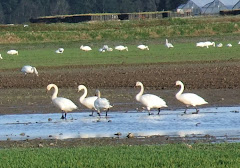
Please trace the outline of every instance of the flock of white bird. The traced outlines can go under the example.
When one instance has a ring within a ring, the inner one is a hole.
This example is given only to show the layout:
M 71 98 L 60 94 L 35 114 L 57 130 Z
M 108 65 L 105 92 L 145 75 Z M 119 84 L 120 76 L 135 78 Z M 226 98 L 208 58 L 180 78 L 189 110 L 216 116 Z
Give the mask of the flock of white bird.
M 78 85 L 78 91 L 84 90 L 83 95 L 79 98 L 79 102 L 87 108 L 91 110 L 92 112 L 93 113 L 89 116 L 93 116 L 94 111 L 96 111 L 100 117 L 101 110 L 102 111 L 106 111 L 106 117 L 109 110 L 109 109 L 113 107 L 110 103 L 108 99 L 104 98 L 102 98 L 99 90 L 96 90 L 96 95 L 91 97 L 87 97 L 87 90 L 86 86 L 82 85 Z M 141 88 L 139 93 L 136 96 L 136 100 L 142 104 L 148 111 L 149 115 L 153 114 L 149 111 L 154 108 L 158 109 L 158 114 L 160 114 L 160 110 L 164 107 L 168 107 L 165 101 L 160 97 L 153 94 L 143 94 L 144 90 L 144 86 L 140 81 L 136 82 L 136 86 L 138 86 Z M 184 89 L 184 84 L 180 81 L 176 81 L 176 85 L 180 85 L 182 87 L 176 95 L 176 99 L 185 104 L 186 106 L 184 113 L 186 113 L 188 106 L 192 106 L 196 108 L 196 110 L 195 114 L 196 114 L 200 111 L 197 108 L 198 105 L 209 104 L 203 98 L 193 93 L 183 93 Z M 62 111 L 62 115 L 61 119 L 66 119 L 67 113 L 72 111 L 78 108 L 71 100 L 63 97 L 57 97 L 58 93 L 58 87 L 54 84 L 49 84 L 47 87 L 48 92 L 51 88 L 55 88 L 52 97 L 52 101 L 53 103 L 58 109 Z
M 99 90 L 96 91 L 96 95 L 91 97 L 87 97 L 87 88 L 83 85 L 78 85 L 78 91 L 84 90 L 83 95 L 79 98 L 79 102 L 87 108 L 92 110 L 92 114 L 96 111 L 100 117 L 101 111 L 105 111 L 107 116 L 109 109 L 113 107 L 110 103 L 106 98 L 101 98 L 101 94 Z M 148 114 L 151 115 L 150 110 L 154 108 L 158 109 L 158 114 L 160 114 L 161 108 L 168 107 L 165 101 L 161 97 L 151 94 L 143 94 L 144 90 L 144 85 L 140 82 L 136 82 L 136 86 L 138 86 L 141 88 L 139 93 L 136 96 L 136 100 L 142 104 L 148 111 Z M 50 84 L 46 87 L 48 91 L 54 88 L 54 91 L 52 97 L 52 101 L 55 106 L 62 111 L 62 115 L 61 119 L 66 119 L 67 113 L 72 111 L 78 108 L 72 101 L 66 98 L 62 97 L 58 97 L 58 87 L 54 84 Z M 204 99 L 197 95 L 193 93 L 183 93 L 184 89 L 184 84 L 180 81 L 176 81 L 176 85 L 180 85 L 181 87 L 180 91 L 176 95 L 176 99 L 185 104 L 186 106 L 184 113 L 186 113 L 188 106 L 192 106 L 196 108 L 196 115 L 199 111 L 197 108 L 198 105 L 208 104 Z M 35 73 L 38 77 L 38 71 L 34 66 L 26 65 L 22 67 L 21 72 L 25 74 L 30 74 Z M 204 47 L 215 46 L 215 42 L 199 42 L 196 46 L 200 47 Z M 105 45 L 98 50 L 101 52 L 112 51 L 113 49 Z M 115 50 L 123 51 L 124 50 L 128 51 L 128 47 L 120 45 L 115 47 Z M 91 47 L 81 45 L 80 49 L 84 51 L 92 51 Z M 145 45 L 140 45 L 136 47 L 141 50 L 149 50 L 149 47 Z M 14 54 L 18 55 L 18 50 L 8 50 L 7 54 L 15 55 Z M 165 46 L 168 48 L 173 48 L 174 46 L 166 40 Z M 58 53 L 64 53 L 64 48 L 60 48 L 54 52 Z M 0 57 L 1 59 L 1 54 Z
M 218 43 L 216 46 L 215 42 L 207 41 L 205 42 L 200 42 L 196 43 L 196 47 L 204 47 L 209 48 L 209 46 L 218 47 L 219 48 L 223 47 L 223 44 L 222 43 Z M 234 46 L 230 43 L 229 43 L 225 45 L 227 46 L 225 47 L 230 47 Z M 239 40 L 238 45 L 240 45 L 240 41 Z
M 104 46 L 100 48 L 99 51 L 100 52 L 113 51 L 113 48 L 112 48 L 107 45 L 102 45 Z M 127 46 L 119 45 L 117 47 L 116 45 L 114 49 L 120 51 L 128 51 L 128 47 Z M 89 46 L 87 46 L 81 45 L 80 48 L 83 51 L 87 51 L 85 52 L 92 51 L 92 48 Z M 138 45 L 137 48 L 141 50 L 149 50 L 149 47 L 147 45 L 141 44 L 142 45 Z M 172 48 L 174 47 L 170 42 L 169 44 L 168 39 L 166 39 L 165 47 L 166 46 L 168 48 Z M 60 53 L 63 53 L 64 51 L 64 49 L 63 48 L 59 48 L 59 49 L 54 52 L 58 54 Z

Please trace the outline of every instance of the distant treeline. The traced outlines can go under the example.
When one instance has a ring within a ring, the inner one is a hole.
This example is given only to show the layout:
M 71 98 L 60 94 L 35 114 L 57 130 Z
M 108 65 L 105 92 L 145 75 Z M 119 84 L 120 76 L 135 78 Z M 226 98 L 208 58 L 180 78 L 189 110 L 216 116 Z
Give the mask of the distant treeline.
M 97 13 L 120 13 L 143 12 L 150 12 L 176 9 L 180 5 L 188 0 L 0 0 L 0 24 L 19 23 L 24 23 L 29 22 L 29 18 L 35 18 L 41 16 L 68 15 L 74 14 Z

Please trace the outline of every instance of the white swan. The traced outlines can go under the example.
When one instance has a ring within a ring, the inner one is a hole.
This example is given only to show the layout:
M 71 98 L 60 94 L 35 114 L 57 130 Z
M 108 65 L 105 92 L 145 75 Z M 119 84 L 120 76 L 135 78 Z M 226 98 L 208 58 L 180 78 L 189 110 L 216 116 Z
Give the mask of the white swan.
M 142 105 L 144 105 L 147 109 L 150 116 L 151 114 L 150 112 L 151 108 L 157 108 L 158 110 L 158 114 L 160 114 L 160 109 L 163 107 L 167 107 L 166 102 L 161 98 L 155 95 L 151 94 L 144 94 L 143 96 L 144 89 L 143 84 L 140 82 L 136 82 L 136 86 L 140 86 L 141 88 L 140 92 L 136 95 L 136 100 L 142 103 Z
M 217 45 L 218 49 L 219 48 L 223 47 L 223 45 L 224 44 L 220 43 L 218 44 Z
M 206 41 L 205 44 L 207 46 L 211 46 L 215 47 L 215 42 Z
M 124 50 L 128 51 L 128 47 L 120 45 L 118 46 L 116 46 L 115 49 L 119 51 L 123 51 Z
M 230 44 L 225 45 L 228 47 L 232 47 L 232 44 L 228 43 Z
M 215 42 L 205 41 L 207 42 L 200 42 L 196 43 L 196 47 L 204 47 L 209 48 L 209 46 L 214 46 L 215 48 Z
M 3 59 L 1 55 L 0 53 L 0 59 Z
M 204 43 L 206 42 L 198 42 L 197 44 L 196 42 L 196 47 L 207 47 L 208 49 L 208 46 Z
M 98 98 L 94 101 L 94 105 L 97 110 L 99 116 L 100 116 L 101 110 L 106 110 L 106 115 L 107 117 L 107 112 L 110 111 L 108 110 L 114 106 L 110 105 L 109 101 L 105 98 L 101 98 L 101 95 L 99 90 L 96 91 L 97 95 Z
M 106 52 L 106 50 L 102 48 L 101 49 L 100 47 L 99 52 Z
M 191 106 L 195 107 L 196 109 L 196 115 L 199 111 L 196 106 L 199 105 L 208 104 L 208 102 L 207 102 L 201 97 L 193 93 L 183 93 L 184 89 L 184 84 L 180 81 L 176 81 L 176 85 L 180 85 L 181 87 L 180 91 L 176 94 L 176 99 L 178 99 L 178 100 L 186 105 L 186 109 L 185 109 L 184 113 L 186 113 L 188 107 Z
M 6 52 L 8 53 L 6 54 L 12 55 L 16 55 L 14 54 L 18 55 L 18 51 L 16 50 L 10 50 Z
M 149 50 L 149 47 L 145 45 L 138 45 L 137 48 L 143 50 Z
M 78 92 L 82 90 L 84 90 L 84 91 L 83 95 L 79 98 L 80 103 L 82 104 L 89 109 L 93 110 L 92 111 L 92 115 L 90 116 L 93 116 L 94 109 L 95 111 L 96 109 L 94 105 L 95 100 L 99 97 L 95 96 L 89 97 L 86 98 L 87 94 L 87 88 L 83 85 L 79 85 L 78 88 Z
M 62 115 L 61 119 L 66 119 L 67 112 L 71 112 L 71 111 L 76 109 L 78 108 L 71 100 L 61 97 L 57 97 L 58 91 L 58 87 L 54 84 L 49 84 L 47 87 L 47 91 L 48 91 L 52 88 L 54 88 L 54 92 L 52 96 L 52 101 L 54 105 L 62 111 Z M 65 112 L 65 117 L 64 115 Z
M 56 53 L 63 53 L 64 52 L 64 48 L 59 48 L 59 49 L 54 52 Z
M 85 46 L 81 45 L 80 48 L 81 50 L 86 51 L 91 51 L 93 49 L 91 47 L 87 46 Z
M 169 44 L 168 39 L 166 39 L 165 47 L 166 46 L 168 48 L 173 48 L 174 47 L 170 42 Z
M 37 76 L 38 76 L 38 72 L 36 68 L 29 65 L 26 65 L 22 67 L 21 72 L 23 72 L 26 76 L 28 74 L 35 73 L 36 75 Z

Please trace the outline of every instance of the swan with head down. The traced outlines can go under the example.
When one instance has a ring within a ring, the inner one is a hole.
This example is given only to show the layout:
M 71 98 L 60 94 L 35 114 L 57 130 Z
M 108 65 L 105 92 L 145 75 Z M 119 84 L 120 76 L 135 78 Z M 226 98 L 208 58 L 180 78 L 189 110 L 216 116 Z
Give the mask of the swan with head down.
M 52 99 L 53 104 L 62 111 L 62 115 L 61 119 L 66 119 L 67 112 L 70 112 L 78 108 L 72 101 L 66 98 L 62 97 L 57 97 L 58 91 L 58 87 L 54 84 L 49 84 L 47 87 L 47 91 L 51 90 L 51 88 L 54 88 L 54 92 L 51 99 Z M 65 112 L 65 117 L 64 115 Z
M 208 104 L 208 102 L 207 102 L 201 97 L 193 93 L 183 93 L 184 89 L 184 84 L 180 81 L 176 81 L 176 85 L 180 85 L 181 87 L 179 91 L 176 95 L 176 99 L 185 104 L 186 105 L 186 109 L 185 109 L 184 113 L 186 113 L 188 107 L 191 106 L 195 107 L 196 109 L 196 113 L 195 113 L 196 115 L 199 111 L 196 106 L 206 104 Z
M 169 107 L 166 104 L 166 103 L 163 99 L 158 96 L 151 94 L 143 94 L 144 90 L 144 87 L 142 83 L 140 82 L 136 82 L 136 86 L 140 86 L 141 88 L 140 92 L 136 95 L 136 100 L 146 107 L 148 111 L 149 115 L 151 115 L 150 111 L 152 107 L 153 108 L 157 108 L 158 110 L 158 114 L 160 114 L 160 109 L 163 107 Z
M 95 96 L 89 97 L 86 98 L 87 94 L 87 88 L 83 85 L 79 85 L 78 88 L 78 92 L 82 90 L 84 90 L 84 91 L 83 95 L 79 98 L 80 103 L 82 104 L 89 109 L 92 110 L 92 115 L 90 116 L 93 116 L 94 109 L 95 111 L 96 109 L 94 105 L 95 100 L 99 97 Z

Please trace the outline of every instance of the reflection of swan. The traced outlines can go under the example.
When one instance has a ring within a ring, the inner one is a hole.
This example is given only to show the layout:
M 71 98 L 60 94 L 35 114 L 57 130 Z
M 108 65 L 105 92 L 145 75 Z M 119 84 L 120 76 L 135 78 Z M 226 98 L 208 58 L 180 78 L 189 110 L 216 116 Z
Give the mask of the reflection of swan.
M 55 106 L 61 110 L 62 110 L 62 115 L 61 119 L 66 119 L 67 112 L 69 112 L 73 110 L 77 109 L 77 107 L 71 100 L 61 97 L 57 97 L 58 91 L 58 87 L 54 84 L 49 84 L 47 87 L 47 91 L 49 91 L 52 87 L 54 88 L 54 92 L 52 96 L 52 101 Z M 63 114 L 63 113 L 65 113 L 65 118 Z
M 164 100 L 157 96 L 152 94 L 144 94 L 143 96 L 144 89 L 143 84 L 140 82 L 136 82 L 136 86 L 140 86 L 141 88 L 140 92 L 136 95 L 136 100 L 140 102 L 145 106 L 146 106 L 146 107 L 148 111 L 150 116 L 150 112 L 151 108 L 158 108 L 158 115 L 160 112 L 160 108 L 165 107 L 167 107 L 166 102 Z
M 86 99 L 87 93 L 87 88 L 83 85 L 79 85 L 78 87 L 78 91 L 83 90 L 84 90 L 84 91 L 83 95 L 79 98 L 80 103 L 82 104 L 89 109 L 93 110 L 92 111 L 92 117 L 93 115 L 94 110 L 96 110 L 94 105 L 94 101 L 98 98 L 97 96 L 87 97 Z
M 96 91 L 97 95 L 98 98 L 94 101 L 94 105 L 97 110 L 99 117 L 100 115 L 101 110 L 106 110 L 106 115 L 107 117 L 107 113 L 111 107 L 114 107 L 110 105 L 109 101 L 105 98 L 101 98 L 101 95 L 99 90 Z
M 190 105 L 195 107 L 196 109 L 196 115 L 199 111 L 196 106 L 199 105 L 208 104 L 208 102 L 207 102 L 201 97 L 193 93 L 183 93 L 184 89 L 184 84 L 180 81 L 176 81 L 176 85 L 180 85 L 181 87 L 180 91 L 176 94 L 176 97 L 178 100 L 186 105 L 186 109 L 185 109 L 184 113 L 186 113 L 187 109 Z
M 23 66 L 21 70 L 21 72 L 23 72 L 26 76 L 26 74 L 35 73 L 38 77 L 38 72 L 35 67 L 29 66 L 31 65 L 25 65 L 27 66 Z

